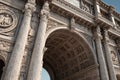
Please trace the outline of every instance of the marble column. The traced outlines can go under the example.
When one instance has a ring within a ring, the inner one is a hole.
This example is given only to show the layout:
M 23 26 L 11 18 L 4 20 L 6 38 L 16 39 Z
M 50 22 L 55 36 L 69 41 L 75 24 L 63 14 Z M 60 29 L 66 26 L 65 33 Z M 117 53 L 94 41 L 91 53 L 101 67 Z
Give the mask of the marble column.
M 104 29 L 104 36 L 103 34 L 104 38 L 102 39 L 104 39 L 103 43 L 104 43 L 105 52 L 107 65 L 108 69 L 109 75 L 110 80 L 117 80 L 114 70 L 113 61 L 112 63 L 112 58 L 109 45 L 108 43 L 109 43 L 108 30 Z
M 18 33 L 18 36 L 17 36 L 14 48 L 11 54 L 10 61 L 9 59 L 8 65 L 6 69 L 4 80 L 18 80 L 20 74 L 20 70 L 22 63 L 21 65 L 24 53 L 25 46 L 27 41 L 27 38 L 30 26 L 31 19 L 33 11 L 35 11 L 35 1 L 33 5 L 33 2 L 30 3 L 29 1 L 27 4 L 26 2 L 25 9 L 23 20 L 21 24 L 20 29 Z
M 94 34 L 95 35 L 95 39 L 97 51 L 97 56 L 99 65 L 100 73 L 100 77 L 101 79 L 99 80 L 109 80 L 107 69 L 106 62 L 105 64 L 105 60 L 102 48 L 101 40 L 102 38 L 99 26 L 98 25 Z
M 40 23 L 38 29 L 36 38 L 33 51 L 30 64 L 28 75 L 27 80 L 41 80 L 41 75 L 43 64 L 43 59 L 44 51 L 45 43 L 46 41 L 45 36 L 47 25 L 49 14 L 49 5 L 48 1 L 46 1 L 43 6 L 42 11 L 41 9 Z

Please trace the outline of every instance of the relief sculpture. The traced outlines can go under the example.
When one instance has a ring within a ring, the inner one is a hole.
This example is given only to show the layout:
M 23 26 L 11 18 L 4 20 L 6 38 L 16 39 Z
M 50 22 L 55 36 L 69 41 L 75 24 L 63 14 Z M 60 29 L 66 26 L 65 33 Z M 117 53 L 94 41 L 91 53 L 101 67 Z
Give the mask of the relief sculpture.
M 18 20 L 16 15 L 14 15 L 16 14 L 12 11 L 13 10 L 8 7 L 4 6 L 0 6 L 0 33 L 8 32 L 14 29 L 17 25 Z
M 116 55 L 114 51 L 111 51 L 111 53 L 113 64 L 118 65 L 119 64 L 117 55 Z
M 0 15 L 0 27 L 6 28 L 7 27 L 11 26 L 12 24 L 12 19 L 10 15 L 8 14 L 3 14 L 5 13 L 1 14 Z

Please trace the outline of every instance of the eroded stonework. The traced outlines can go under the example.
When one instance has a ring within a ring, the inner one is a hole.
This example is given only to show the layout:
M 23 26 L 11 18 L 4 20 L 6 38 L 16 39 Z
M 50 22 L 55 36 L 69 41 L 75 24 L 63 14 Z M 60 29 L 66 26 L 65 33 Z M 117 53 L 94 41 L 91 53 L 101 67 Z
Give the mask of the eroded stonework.
M 119 40 L 120 32 L 120 14 L 116 12 L 112 6 L 107 5 L 100 0 L 72 0 L 74 1 L 66 0 L 2 0 L 0 3 L 0 58 L 5 64 L 5 66 L 2 66 L 0 70 L 1 70 L 2 76 L 0 76 L 1 80 L 41 80 L 42 68 L 45 68 L 48 72 L 50 74 L 51 80 L 120 80 L 120 38 Z

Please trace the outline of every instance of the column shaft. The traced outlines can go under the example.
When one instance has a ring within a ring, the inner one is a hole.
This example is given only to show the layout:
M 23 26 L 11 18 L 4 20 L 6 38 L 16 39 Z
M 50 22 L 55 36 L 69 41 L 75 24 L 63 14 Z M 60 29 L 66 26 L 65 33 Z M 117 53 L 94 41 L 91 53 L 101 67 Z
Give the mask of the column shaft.
M 108 40 L 109 42 L 108 34 L 107 30 L 104 30 L 104 44 L 106 56 L 106 59 L 108 68 L 110 80 L 117 80 L 114 70 L 114 68 L 112 60 L 111 53 L 109 49 L 109 47 Z
M 20 26 L 20 30 L 18 34 L 14 48 L 9 61 L 8 64 L 5 74 L 4 80 L 18 80 L 20 72 L 21 64 L 23 58 L 25 46 L 27 39 L 28 34 L 30 26 L 31 19 L 32 13 L 31 5 L 33 9 L 34 5 L 32 4 L 27 3 L 25 7 L 26 8 L 25 11 L 24 16 L 21 27 Z
M 98 28 L 95 34 L 96 36 L 95 40 L 96 42 L 97 52 L 99 65 L 100 70 L 100 74 L 101 80 L 109 80 L 107 69 L 104 56 L 101 43 L 101 36 L 100 29 L 101 28 L 97 27 Z
M 29 71 L 28 74 L 27 80 L 41 80 L 41 75 L 43 64 L 43 59 L 44 51 L 45 43 L 46 39 L 45 41 L 45 36 L 47 25 L 49 10 L 50 9 L 47 10 L 45 9 L 49 7 L 48 2 L 45 2 L 45 3 L 41 12 L 40 24 L 39 25 L 37 34 L 34 47 L 31 60 L 30 65 Z

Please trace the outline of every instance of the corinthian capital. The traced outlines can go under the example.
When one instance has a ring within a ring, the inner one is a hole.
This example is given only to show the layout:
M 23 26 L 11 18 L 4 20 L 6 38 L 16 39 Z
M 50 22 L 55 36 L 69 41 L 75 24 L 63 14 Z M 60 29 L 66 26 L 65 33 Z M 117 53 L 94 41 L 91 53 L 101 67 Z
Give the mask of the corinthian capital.
M 103 30 L 104 32 L 103 33 L 104 39 L 106 42 L 110 42 L 109 41 L 108 29 L 104 28 Z
M 30 2 L 26 3 L 25 8 L 25 10 L 30 9 L 31 11 L 35 11 L 36 9 L 35 4 L 29 3 Z
M 48 1 L 46 1 L 43 6 L 42 10 L 41 11 L 41 16 L 48 18 L 50 14 L 49 11 L 50 13 L 49 5 Z
M 36 0 L 28 0 L 28 3 L 36 4 Z
M 97 39 L 103 39 L 103 35 L 102 37 L 101 32 L 100 26 L 97 26 L 94 30 L 94 38 Z
M 36 9 L 35 4 L 29 3 L 30 2 L 26 3 L 25 8 L 25 13 L 27 16 L 31 16 L 32 14 Z

